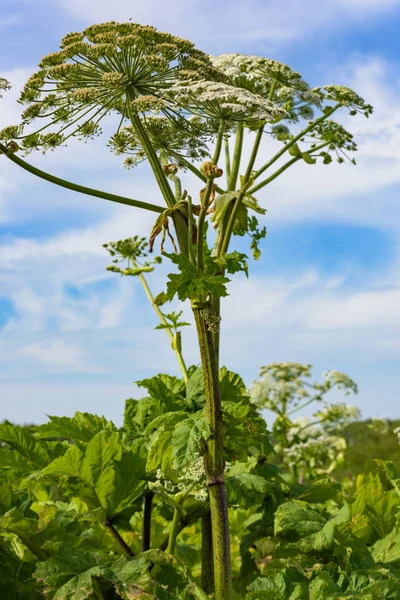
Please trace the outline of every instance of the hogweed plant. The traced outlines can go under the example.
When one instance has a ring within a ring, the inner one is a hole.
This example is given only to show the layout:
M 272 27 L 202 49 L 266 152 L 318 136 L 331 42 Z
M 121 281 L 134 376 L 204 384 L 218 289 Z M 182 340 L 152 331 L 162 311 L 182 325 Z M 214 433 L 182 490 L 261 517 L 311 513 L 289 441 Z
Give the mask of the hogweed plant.
M 271 411 L 275 417 L 272 432 L 275 448 L 281 464 L 285 465 L 292 483 L 298 483 L 332 473 L 344 460 L 346 441 L 343 434 L 346 427 L 352 422 L 360 418 L 360 412 L 358 408 L 343 402 L 328 402 L 326 395 L 333 390 L 341 390 L 347 395 L 358 392 L 357 386 L 353 380 L 343 373 L 332 370 L 323 373 L 323 381 L 310 383 L 311 365 L 304 365 L 297 363 L 288 362 L 284 363 L 274 363 L 261 368 L 259 379 L 253 383 L 250 392 L 252 400 L 259 408 Z M 299 416 L 300 411 L 316 403 L 322 406 L 313 413 L 311 417 Z
M 226 461 L 239 464 L 254 460 L 262 465 L 271 449 L 263 420 L 249 401 L 240 379 L 219 368 L 221 298 L 226 297 L 230 274 L 248 270 L 247 255 L 230 248 L 234 237 L 249 235 L 254 259 L 260 256 L 259 242 L 265 235 L 265 228 L 258 223 L 258 216 L 265 213 L 255 194 L 297 163 L 304 163 L 305 168 L 318 163 L 344 162 L 357 148 L 351 134 L 332 118 L 342 108 L 351 115 L 371 115 L 372 107 L 350 89 L 337 84 L 311 88 L 299 74 L 284 64 L 263 57 L 232 54 L 212 57 L 197 49 L 192 43 L 149 26 L 109 22 L 64 36 L 59 50 L 43 58 L 22 91 L 20 102 L 26 105 L 21 122 L 0 131 L 0 149 L 6 158 L 32 173 L 61 187 L 159 214 L 149 235 L 150 251 L 160 239 L 162 254 L 173 263 L 176 271 L 170 274 L 162 300 L 189 302 L 194 315 L 201 360 L 201 375 L 195 375 L 204 392 L 197 397 L 190 378 L 195 371 L 186 369 L 181 352 L 179 314 L 164 314 L 152 297 L 148 296 L 173 343 L 187 387 L 185 395 L 179 382 L 164 381 L 165 403 L 172 391 L 186 399 L 185 410 L 170 409 L 164 415 L 153 411 L 154 421 L 146 425 L 151 436 L 147 466 L 149 474 L 160 472 L 160 477 L 149 487 L 162 492 L 175 511 L 168 550 L 173 554 L 176 535 L 185 521 L 183 505 L 194 482 L 171 499 L 165 481 L 177 482 L 180 470 L 201 458 L 211 522 L 203 533 L 204 556 L 203 591 L 191 582 L 187 594 L 202 598 L 213 591 L 216 600 L 232 600 L 232 584 L 228 506 L 225 477 Z M 45 152 L 65 146 L 71 137 L 86 141 L 101 136 L 103 119 L 116 125 L 108 144 L 112 151 L 123 157 L 127 168 L 147 161 L 166 206 L 88 188 L 37 169 L 20 157 L 35 151 Z M 143 248 L 123 241 L 108 246 L 113 256 L 128 258 L 131 262 L 123 274 L 142 276 L 153 264 L 137 265 Z M 110 505 L 103 502 L 107 527 L 119 538 L 112 520 L 124 510 L 115 497 Z M 81 475 L 87 472 L 87 456 L 78 444 L 68 451 Z M 276 142 L 276 151 L 267 159 L 261 145 L 265 138 Z M 62 458 L 58 458 L 45 469 L 45 475 L 60 473 Z M 99 581 L 107 578 L 104 570 L 98 571 L 94 595 L 102 597 Z M 115 441 L 113 452 L 120 462 L 125 454 Z M 109 576 L 122 597 L 133 597 Z M 243 150 L 245 135 L 253 145 L 249 154 Z M 155 557 L 147 559 L 145 573 L 157 561 Z M 154 397 L 154 384 L 142 382 Z M 146 418 L 135 413 L 137 424 Z M 115 262 L 111 270 L 120 269 Z

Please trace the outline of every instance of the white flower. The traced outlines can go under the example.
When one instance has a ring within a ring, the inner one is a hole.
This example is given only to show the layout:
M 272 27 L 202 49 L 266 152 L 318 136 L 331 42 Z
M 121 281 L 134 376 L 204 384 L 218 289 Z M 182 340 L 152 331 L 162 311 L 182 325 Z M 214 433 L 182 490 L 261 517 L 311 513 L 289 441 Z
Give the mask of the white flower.
M 255 120 L 275 121 L 287 115 L 285 111 L 260 95 L 244 89 L 223 83 L 204 81 L 198 81 L 173 86 L 170 93 L 172 99 L 195 114 L 204 115 L 214 119 L 222 119 L 233 122 Z

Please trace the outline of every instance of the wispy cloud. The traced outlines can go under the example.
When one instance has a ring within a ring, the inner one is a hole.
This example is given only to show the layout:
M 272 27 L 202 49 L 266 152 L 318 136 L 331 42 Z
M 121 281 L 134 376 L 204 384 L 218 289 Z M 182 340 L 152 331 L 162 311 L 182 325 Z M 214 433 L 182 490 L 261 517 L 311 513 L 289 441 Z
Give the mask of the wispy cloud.
M 107 0 L 87 0 L 83 3 L 78 0 L 56 0 L 60 7 L 81 22 L 98 22 L 112 20 L 127 20 L 131 17 L 134 22 L 148 23 L 194 39 L 199 42 L 211 42 L 215 45 L 224 40 L 230 40 L 236 43 L 250 43 L 264 42 L 268 44 L 288 42 L 323 29 L 325 35 L 333 31 L 339 22 L 342 27 L 364 21 L 372 16 L 378 16 L 400 5 L 399 0 L 327 0 L 323 2 L 319 0 L 287 0 L 283 8 L 281 0 L 248 0 L 245 4 L 240 0 L 216 3 L 211 0 L 172 0 L 167 7 L 162 0 L 150 0 L 132 5 L 128 0 L 116 0 L 111 3 Z

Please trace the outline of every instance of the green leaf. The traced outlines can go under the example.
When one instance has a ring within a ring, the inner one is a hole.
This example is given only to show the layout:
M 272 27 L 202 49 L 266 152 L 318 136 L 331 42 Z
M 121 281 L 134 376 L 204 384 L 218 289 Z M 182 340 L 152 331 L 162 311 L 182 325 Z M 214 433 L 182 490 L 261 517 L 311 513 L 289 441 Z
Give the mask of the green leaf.
M 328 478 L 322 479 L 315 482 L 305 491 L 300 494 L 297 498 L 306 502 L 311 503 L 323 503 L 327 501 L 336 497 L 342 488 L 341 484 L 334 481 Z
M 320 514 L 313 510 L 304 502 L 298 500 L 294 500 L 278 507 L 275 516 L 274 532 L 276 536 L 286 536 L 295 533 L 302 537 L 308 536 L 312 534 L 317 533 L 325 526 L 326 520 Z
M 229 472 L 225 480 L 225 484 L 228 502 L 230 506 L 235 505 L 247 507 L 253 505 L 258 505 L 262 503 L 271 486 L 269 482 L 262 477 L 249 473 L 240 473 L 232 475 Z
M 214 227 L 217 228 L 224 218 L 229 205 L 235 200 L 237 199 L 238 193 L 236 192 L 227 192 L 217 196 L 214 201 L 215 209 L 210 218 L 214 223 Z
M 291 156 L 300 158 L 302 157 L 302 153 L 297 143 L 295 143 L 290 146 L 288 151 Z
M 103 417 L 87 413 L 76 412 L 72 418 L 67 417 L 49 416 L 50 422 L 39 426 L 35 427 L 35 436 L 42 439 L 47 438 L 58 437 L 68 439 L 75 441 L 88 442 L 98 433 L 108 426 L 109 422 Z
M 388 479 L 393 486 L 398 496 L 400 496 L 400 472 L 392 461 L 386 461 L 376 460 L 375 462 L 384 469 L 386 475 Z
M 251 209 L 252 210 L 253 210 L 259 214 L 266 214 L 267 210 L 259 205 L 257 199 L 253 196 L 249 195 L 245 195 L 243 199 L 243 202 L 246 207 Z
M 240 401 L 232 402 L 224 402 L 223 407 L 224 447 L 228 461 L 237 460 L 245 463 L 248 459 L 249 455 L 263 455 L 265 456 L 273 451 L 264 419 L 258 413 L 254 405 L 250 404 L 247 397 Z
M 188 381 L 186 385 L 186 398 L 189 405 L 199 408 L 205 405 L 205 390 L 203 372 L 201 367 L 196 367 L 192 372 L 189 377 Z
M 140 387 L 144 387 L 154 402 L 155 412 L 153 418 L 163 413 L 178 410 L 182 410 L 185 406 L 184 397 L 183 397 L 185 386 L 183 381 L 177 378 L 164 374 L 160 374 L 151 378 L 136 381 L 136 384 Z
M 149 446 L 148 452 L 148 456 L 146 466 L 146 470 L 149 472 L 157 470 L 158 467 L 161 466 L 164 456 L 170 444 L 171 440 L 171 432 L 162 430 L 163 431 L 157 431 L 153 436 Z
M 64 456 L 57 459 L 42 471 L 44 475 L 58 475 L 68 477 L 77 477 L 94 491 L 99 504 L 104 510 L 109 520 L 123 510 L 139 496 L 145 487 L 145 481 L 141 479 L 144 475 L 144 462 L 140 455 L 139 448 L 136 452 L 130 451 L 124 453 L 118 431 L 105 430 L 95 435 L 84 450 L 74 446 L 67 451 Z
M 391 532 L 396 522 L 396 514 L 400 506 L 400 498 L 392 491 L 386 492 L 383 487 L 378 474 L 374 476 L 370 474 L 368 475 L 360 475 L 357 479 L 357 494 L 355 502 L 352 505 L 352 512 L 353 518 L 359 515 L 366 516 L 371 529 L 373 528 L 380 538 Z
M 31 433 L 27 427 L 21 427 L 13 425 L 6 421 L 0 425 L 0 439 L 21 456 L 26 462 L 16 459 L 13 466 L 19 465 L 21 467 L 26 463 L 30 471 L 42 469 L 58 456 L 65 452 L 65 446 L 58 442 L 44 442 L 38 439 Z M 6 462 L 8 460 L 4 457 Z
M 98 597 L 98 584 L 108 582 L 107 588 L 112 586 L 109 582 L 113 581 L 114 577 L 113 573 L 109 567 L 102 565 L 98 565 L 96 559 L 92 554 L 81 552 L 68 545 L 62 545 L 56 555 L 43 562 L 39 563 L 34 575 L 36 579 L 44 584 L 46 588 L 46 597 L 55 600 L 84 600 L 90 597 Z
M 229 370 L 225 367 L 222 367 L 219 371 L 219 377 L 222 403 L 231 402 L 239 402 L 248 397 L 247 390 L 243 380 L 239 375 Z
M 388 563 L 400 561 L 400 534 L 399 530 L 396 526 L 389 534 L 382 539 L 377 541 L 374 545 L 372 549 L 372 555 L 375 561 L 378 562 Z
M 176 425 L 188 417 L 188 413 L 184 411 L 175 411 L 171 412 L 165 413 L 157 417 L 149 423 L 146 432 L 151 432 L 155 430 L 158 432 L 165 430 L 169 431 L 173 431 Z
M 0 583 L 0 598 L 7 600 L 39 600 L 43 599 L 42 586 L 32 578 L 32 573 L 34 569 L 34 564 L 29 562 L 23 562 L 17 558 L 14 552 L 0 540 L 0 568 L 1 572 Z
M 177 471 L 187 466 L 192 462 L 200 455 L 204 452 L 204 446 L 210 435 L 210 430 L 203 411 L 202 411 L 176 425 L 171 441 L 173 448 L 174 467 Z
M 241 271 L 245 272 L 247 278 L 248 276 L 248 270 L 247 255 L 236 251 L 230 252 L 232 253 L 225 254 L 221 257 L 215 258 L 212 259 L 212 262 L 217 266 L 218 270 L 224 269 L 230 274 L 234 274 Z
M 302 575 L 294 568 L 285 568 L 270 577 L 260 577 L 250 584 L 249 589 L 252 593 L 246 598 L 249 600 L 262 600 L 265 598 L 271 598 L 271 600 L 309 600 L 308 589 L 308 579 Z M 269 595 L 263 595 L 264 592 L 271 594 Z
M 317 534 L 314 541 L 314 548 L 317 550 L 327 549 L 331 548 L 334 543 L 335 531 L 337 526 L 344 523 L 348 524 L 351 520 L 351 506 L 348 504 L 344 504 L 344 505 L 336 516 L 329 520 Z
M 332 597 L 337 597 L 337 595 L 342 593 L 341 589 L 328 573 L 319 573 L 317 578 L 312 580 L 309 586 L 309 600 L 319 600 L 331 598 L 333 593 L 335 595 Z
M 303 152 L 301 155 L 301 156 L 306 163 L 309 164 L 314 164 L 316 163 L 316 159 L 311 156 L 308 152 Z
M 174 273 L 168 274 L 167 292 L 166 297 L 171 301 L 176 296 L 182 301 L 189 299 L 204 303 L 210 295 L 224 297 L 228 295 L 226 285 L 230 280 L 222 275 L 210 274 L 204 271 L 198 270 L 196 266 L 190 262 L 189 258 L 182 254 L 178 255 L 174 254 L 166 254 L 178 267 L 180 271 L 178 274 Z

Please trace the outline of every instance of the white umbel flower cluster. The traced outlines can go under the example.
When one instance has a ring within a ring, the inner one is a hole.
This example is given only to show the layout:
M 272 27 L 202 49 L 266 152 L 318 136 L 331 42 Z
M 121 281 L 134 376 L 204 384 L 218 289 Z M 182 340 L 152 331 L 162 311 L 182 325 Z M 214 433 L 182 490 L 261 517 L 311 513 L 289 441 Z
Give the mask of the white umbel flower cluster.
M 340 463 L 343 459 L 346 448 L 346 440 L 342 437 L 333 435 L 323 434 L 315 438 L 310 438 L 303 442 L 295 444 L 284 450 L 285 461 L 290 466 L 305 467 L 309 468 L 322 467 L 327 460 L 334 464 Z
M 294 71 L 287 65 L 271 59 L 254 55 L 248 55 L 234 53 L 230 54 L 225 54 L 215 57 L 210 57 L 213 65 L 222 71 L 224 75 L 234 80 L 236 84 L 254 83 L 259 87 L 260 93 L 269 91 L 272 82 L 276 81 L 282 86 L 290 87 L 299 91 L 305 91 L 309 90 L 309 86 L 301 77 L 300 73 Z
M 229 122 L 247 122 L 253 120 L 262 120 L 270 122 L 277 122 L 286 115 L 286 111 L 267 100 L 260 95 L 253 92 L 223 83 L 206 81 L 199 81 L 174 86 L 171 90 L 171 97 L 179 104 L 194 114 L 199 114 L 214 119 L 223 119 Z

